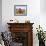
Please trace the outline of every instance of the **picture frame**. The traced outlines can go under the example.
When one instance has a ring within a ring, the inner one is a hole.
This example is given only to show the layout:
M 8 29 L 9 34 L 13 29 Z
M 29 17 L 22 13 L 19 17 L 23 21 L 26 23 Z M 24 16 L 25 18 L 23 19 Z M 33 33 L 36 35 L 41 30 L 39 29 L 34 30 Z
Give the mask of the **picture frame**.
M 27 16 L 27 5 L 14 5 L 14 16 Z

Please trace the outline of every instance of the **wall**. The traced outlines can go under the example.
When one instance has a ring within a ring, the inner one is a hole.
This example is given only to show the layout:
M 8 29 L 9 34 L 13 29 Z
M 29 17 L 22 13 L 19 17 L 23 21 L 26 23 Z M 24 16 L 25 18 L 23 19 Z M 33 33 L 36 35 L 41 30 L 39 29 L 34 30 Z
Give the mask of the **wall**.
M 25 22 L 25 20 L 29 19 L 31 23 L 34 23 L 34 25 L 33 25 L 33 35 L 34 37 L 33 37 L 33 44 L 34 46 L 38 46 L 38 40 L 36 36 L 36 27 L 38 27 L 39 23 L 43 27 L 44 30 L 46 30 L 45 26 L 46 27 L 46 23 L 45 20 L 46 20 L 46 14 L 44 14 L 44 13 L 46 10 L 43 9 L 43 10 L 42 9 L 44 5 L 43 4 L 44 4 L 43 0 L 2 0 L 2 25 L 3 25 L 3 29 L 2 29 L 3 31 L 7 31 L 8 29 L 7 23 L 10 19 L 16 19 L 19 20 L 19 22 Z M 14 16 L 14 5 L 19 5 L 20 4 L 20 5 L 27 5 L 27 16 Z M 42 12 L 44 10 L 44 12 Z M 45 0 L 44 1 L 45 1 Z M 44 7 L 45 8 L 45 7 Z
M 40 23 L 43 28 L 44 31 L 46 31 L 46 20 L 45 22 L 46 18 L 46 0 L 40 0 Z
M 0 0 L 0 31 L 3 31 L 1 30 L 2 28 L 2 0 Z
M 40 9 L 40 0 L 36 1 L 38 0 L 33 1 L 35 0 L 30 0 L 26 1 L 28 0 L 22 0 L 24 1 L 20 0 L 19 1 L 17 0 L 12 1 L 14 0 L 3 0 L 2 3 L 2 18 L 3 26 L 5 26 L 8 21 L 9 20 L 11 19 L 15 19 L 19 20 L 20 22 L 24 22 L 26 17 L 27 20 L 27 18 L 31 20 L 30 21 L 35 23 L 36 22 L 37 23 L 38 22 L 39 24 L 39 19 Z M 14 16 L 14 5 L 17 4 L 18 6 L 18 4 L 22 4 L 27 5 L 27 16 Z M 20 2 L 21 3 L 19 3 L 19 2 Z M 20 19 L 18 19 L 18 18 L 19 18 Z M 23 19 L 22 20 L 22 18 L 23 18 Z M 37 21 L 37 20 L 38 20 L 38 21 Z

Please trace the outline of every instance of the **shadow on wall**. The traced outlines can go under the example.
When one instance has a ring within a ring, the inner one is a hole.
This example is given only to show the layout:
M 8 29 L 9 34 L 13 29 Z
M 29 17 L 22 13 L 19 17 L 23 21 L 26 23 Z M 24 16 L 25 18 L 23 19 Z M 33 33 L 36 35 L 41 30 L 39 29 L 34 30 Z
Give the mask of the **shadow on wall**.
M 2 31 L 2 0 L 0 0 L 0 31 Z

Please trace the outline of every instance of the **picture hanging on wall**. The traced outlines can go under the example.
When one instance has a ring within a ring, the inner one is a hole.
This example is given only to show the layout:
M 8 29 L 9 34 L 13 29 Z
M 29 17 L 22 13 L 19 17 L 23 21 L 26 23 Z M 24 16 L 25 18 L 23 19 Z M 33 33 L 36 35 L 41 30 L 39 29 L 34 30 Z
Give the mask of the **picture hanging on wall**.
M 14 16 L 26 16 L 27 14 L 27 5 L 14 5 Z

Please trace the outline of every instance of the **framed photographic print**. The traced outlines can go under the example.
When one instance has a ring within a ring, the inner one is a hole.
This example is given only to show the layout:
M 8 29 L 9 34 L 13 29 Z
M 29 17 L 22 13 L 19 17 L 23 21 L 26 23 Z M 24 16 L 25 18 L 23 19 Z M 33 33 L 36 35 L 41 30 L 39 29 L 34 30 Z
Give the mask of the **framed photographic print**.
M 26 16 L 27 14 L 27 5 L 14 5 L 14 16 Z

